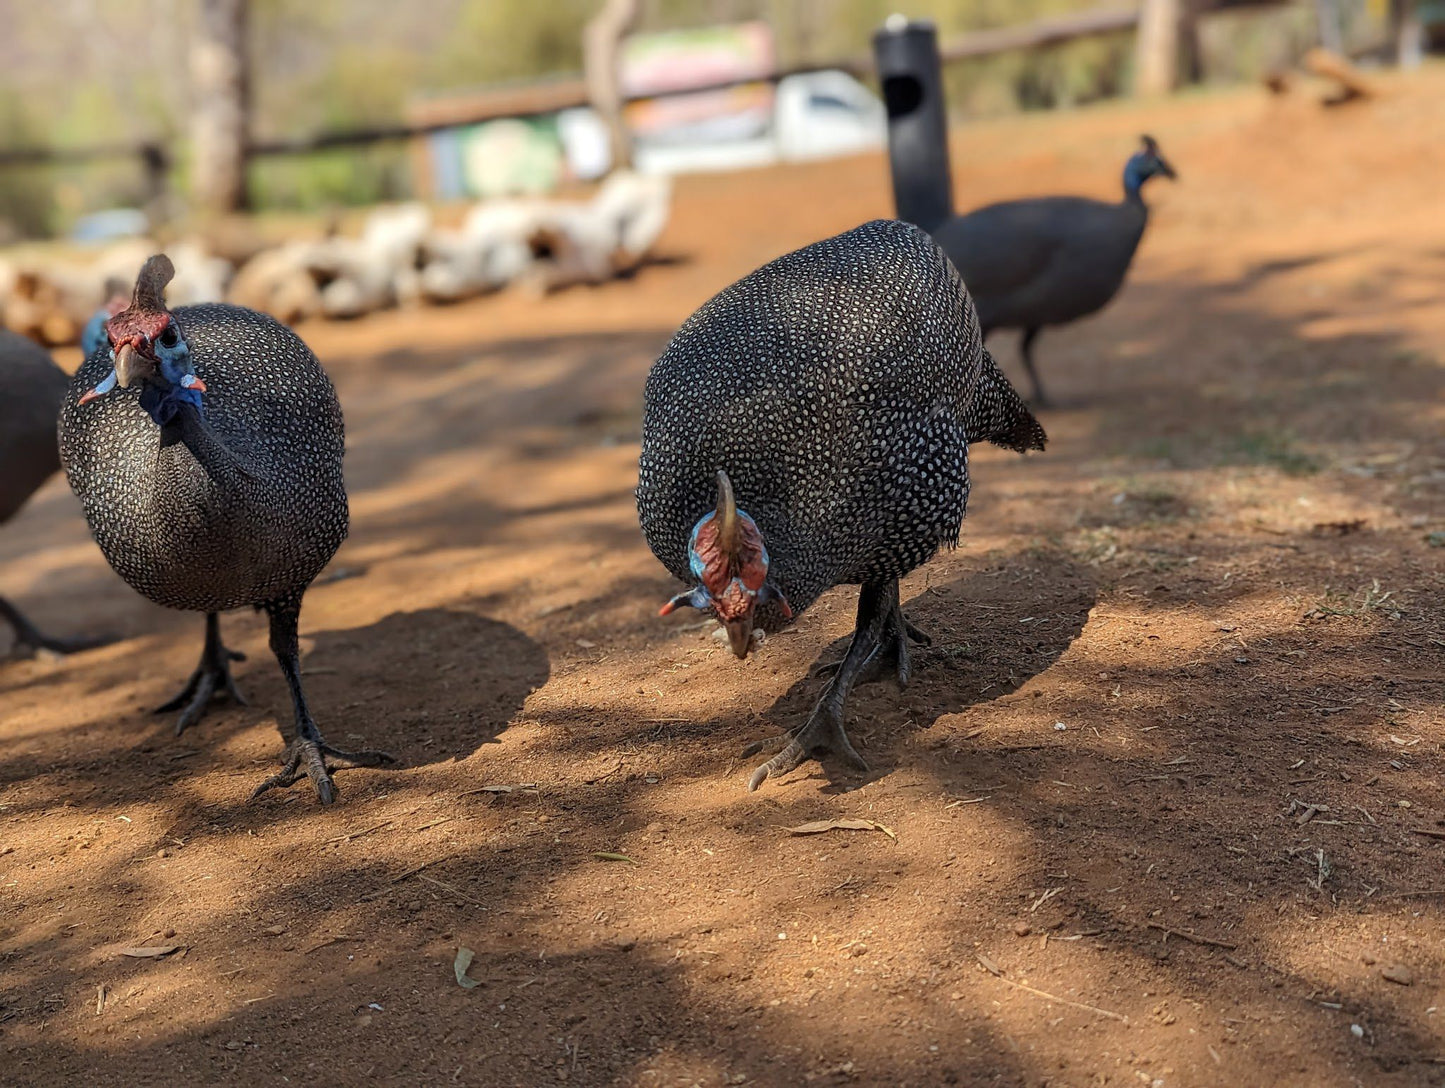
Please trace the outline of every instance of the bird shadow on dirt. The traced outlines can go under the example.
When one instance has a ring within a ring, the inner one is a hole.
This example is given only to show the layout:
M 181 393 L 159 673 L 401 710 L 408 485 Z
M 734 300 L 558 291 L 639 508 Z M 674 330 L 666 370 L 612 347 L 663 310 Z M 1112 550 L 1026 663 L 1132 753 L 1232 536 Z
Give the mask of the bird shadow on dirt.
M 506 623 L 455 607 L 393 613 L 366 627 L 311 633 L 313 648 L 306 658 L 305 675 L 316 700 L 340 709 L 348 728 L 375 740 L 384 737 L 403 767 L 466 759 L 482 746 L 496 741 L 531 693 L 546 683 L 551 671 L 546 651 L 528 635 Z
M 913 746 L 923 737 L 934 748 L 956 740 L 954 728 L 934 735 L 938 720 L 1009 693 L 1050 668 L 1081 633 L 1094 601 L 1094 589 L 1086 568 L 1069 561 L 1047 570 L 1030 566 L 1004 566 L 972 572 L 951 582 L 929 587 L 904 603 L 905 614 L 934 640 L 930 646 L 913 648 L 913 678 L 901 694 L 895 682 L 885 681 L 856 689 L 850 701 L 850 735 L 873 767 L 863 780 L 874 781 L 887 776 L 903 761 L 914 761 L 898 749 Z M 768 716 L 788 722 L 804 719 L 820 691 L 813 677 L 797 683 L 769 709 Z M 826 792 L 843 792 L 853 787 L 855 776 L 834 777 Z M 848 638 L 832 643 L 820 658 L 831 661 L 846 652 Z
M 465 759 L 506 729 L 530 694 L 547 681 L 551 670 L 545 649 L 517 628 L 461 607 L 395 612 L 365 627 L 304 632 L 303 681 L 323 735 L 343 749 L 373 745 L 391 750 L 400 770 Z M 127 714 L 98 719 L 81 710 L 67 731 L 78 741 L 57 758 L 19 751 L 0 765 L 0 789 L 28 782 L 34 794 L 6 808 L 10 814 L 53 803 L 61 793 L 73 804 L 101 807 L 128 801 L 212 772 L 264 776 L 264 769 L 229 770 L 238 761 L 229 741 L 270 720 L 288 735 L 291 727 L 289 698 L 282 676 L 269 654 L 261 650 L 236 672 L 249 707 L 219 704 L 179 739 L 171 735 L 171 715 L 152 715 L 149 705 L 170 691 L 162 684 Z M 99 694 L 142 677 L 150 688 L 155 640 L 146 637 L 88 663 L 90 690 Z M 15 694 L 43 705 L 48 688 L 71 681 L 70 668 L 62 667 L 16 687 Z M 361 792 L 369 781 L 389 776 L 356 770 L 341 777 L 343 790 Z M 119 760 L 155 764 L 147 776 L 106 774 Z M 263 625 L 256 617 L 230 618 L 230 631 Z M 261 760 L 263 767 L 281 750 L 274 735 L 265 742 L 275 750 Z M 247 790 L 237 790 L 236 805 L 241 809 Z
M 1051 666 L 1081 633 L 1095 598 L 1088 568 L 1061 557 L 1015 556 L 1004 562 L 984 565 L 950 581 L 924 585 L 918 593 L 917 577 L 904 586 L 904 612 L 933 639 L 931 645 L 913 647 L 913 679 L 903 692 L 891 678 L 854 688 L 844 715 L 850 739 L 873 768 L 864 776 L 810 763 L 781 782 L 818 781 L 824 793 L 842 792 L 885 777 L 912 756 L 903 753 L 926 737 L 929 748 L 954 741 L 955 724 L 940 733 L 937 722 L 1011 692 Z M 817 675 L 819 667 L 842 658 L 850 640 L 856 592 L 839 589 L 815 605 L 801 627 L 772 638 L 762 652 L 781 673 L 797 673 L 798 679 L 766 709 L 753 714 L 745 710 L 688 720 L 688 707 L 659 706 L 659 713 L 678 711 L 663 724 L 647 726 L 644 743 L 675 745 L 692 740 L 713 752 L 712 762 L 721 764 L 719 749 L 770 738 L 807 718 L 827 682 Z M 815 623 L 839 626 L 845 619 L 849 633 L 813 655 Z M 733 668 L 722 656 L 706 670 Z M 539 716 L 566 720 L 567 713 Z

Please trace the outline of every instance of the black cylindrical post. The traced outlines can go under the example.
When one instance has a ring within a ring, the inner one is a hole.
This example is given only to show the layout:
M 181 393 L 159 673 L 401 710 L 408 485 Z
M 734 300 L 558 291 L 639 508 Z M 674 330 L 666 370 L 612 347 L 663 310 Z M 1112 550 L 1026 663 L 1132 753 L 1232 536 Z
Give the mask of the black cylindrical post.
M 935 26 L 930 22 L 910 21 L 895 15 L 874 35 L 873 42 L 878 74 L 887 111 L 890 162 L 897 217 L 930 231 L 953 215 L 952 188 L 947 137 L 947 118 Z

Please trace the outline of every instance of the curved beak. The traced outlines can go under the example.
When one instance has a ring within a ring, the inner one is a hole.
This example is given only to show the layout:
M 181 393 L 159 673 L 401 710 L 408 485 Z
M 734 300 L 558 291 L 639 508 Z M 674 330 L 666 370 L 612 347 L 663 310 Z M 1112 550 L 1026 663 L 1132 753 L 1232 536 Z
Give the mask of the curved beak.
M 1173 180 L 1177 180 L 1177 173 L 1170 163 L 1162 156 L 1156 154 L 1155 158 L 1160 171 L 1167 177 Z
M 746 616 L 724 622 L 731 650 L 739 660 L 746 659 L 753 645 L 753 618 L 750 611 Z
M 118 385 L 124 389 L 138 378 L 142 378 L 154 373 L 154 365 L 147 359 L 140 355 L 132 344 L 126 342 L 116 353 L 114 367 Z

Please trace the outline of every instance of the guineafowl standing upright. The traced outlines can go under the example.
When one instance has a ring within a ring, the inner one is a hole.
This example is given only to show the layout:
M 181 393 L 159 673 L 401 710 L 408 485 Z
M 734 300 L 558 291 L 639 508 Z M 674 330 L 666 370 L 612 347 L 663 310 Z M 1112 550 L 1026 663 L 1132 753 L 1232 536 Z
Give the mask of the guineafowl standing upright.
M 860 584 L 856 630 L 846 655 L 808 720 L 793 731 L 783 750 L 754 773 L 749 788 L 830 753 L 866 769 L 845 735 L 842 712 L 851 687 L 889 670 L 904 684 L 911 674 L 907 639 L 924 640 L 900 611 L 899 580 L 945 545 L 956 544 L 969 490 L 968 444 L 985 439 L 1019 451 L 1044 448 L 1045 434 L 984 349 L 973 307 L 956 271 L 926 233 L 898 221 L 875 221 L 777 259 L 718 294 L 682 325 L 646 382 L 638 504 L 642 530 L 655 556 L 690 588 L 664 606 L 664 614 L 684 605 L 710 610 L 724 623 L 733 652 L 744 659 L 755 644 L 755 628 L 776 631 L 834 585 Z
M 54 425 L 70 381 L 40 346 L 16 333 L 0 330 L 0 524 L 9 520 L 61 465 Z M 14 631 L 13 652 L 22 656 L 42 649 L 58 653 L 68 653 L 98 645 L 102 640 L 53 638 L 42 634 L 14 605 L 0 596 L 0 615 Z
M 297 629 L 302 595 L 347 536 L 348 508 L 342 473 L 343 421 L 335 390 L 313 354 L 295 334 L 269 317 L 240 307 L 212 303 L 167 310 L 162 294 L 174 271 L 168 258 L 158 254 L 141 269 L 129 306 L 105 325 L 109 347 L 90 356 L 76 374 L 59 421 L 61 453 L 71 486 L 108 561 L 135 590 L 161 605 L 206 613 L 206 636 L 200 663 L 183 690 L 158 711 L 181 709 L 176 732 L 196 723 L 216 696 L 239 700 L 229 665 L 241 657 L 222 645 L 217 613 L 246 605 L 267 611 L 271 642 L 294 703 L 295 729 L 280 772 L 259 784 L 254 795 L 309 775 L 323 804 L 335 799 L 330 770 L 343 766 L 376 766 L 391 759 L 382 752 L 340 752 L 323 740 L 306 702 L 301 683 Z
M 934 238 L 959 270 L 974 302 L 984 337 L 997 327 L 1022 329 L 1021 350 L 1037 405 L 1047 403 L 1032 357 L 1032 347 L 1042 327 L 1069 323 L 1103 308 L 1120 289 L 1147 224 L 1148 208 L 1142 197 L 1142 186 L 1153 175 L 1177 176 L 1152 137 L 1143 136 L 1143 148 L 1129 159 L 1124 170 L 1124 200 L 1117 204 L 1076 197 L 1048 197 L 997 203 L 948 220 L 933 230 Z

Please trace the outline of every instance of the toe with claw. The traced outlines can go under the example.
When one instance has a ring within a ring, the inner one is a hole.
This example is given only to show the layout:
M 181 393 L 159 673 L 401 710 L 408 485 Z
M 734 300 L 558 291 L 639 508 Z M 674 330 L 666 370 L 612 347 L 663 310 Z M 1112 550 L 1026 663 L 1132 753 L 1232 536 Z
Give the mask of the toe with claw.
M 177 710 L 182 711 L 176 722 L 174 733 L 178 736 L 199 721 L 213 700 L 229 699 L 237 705 L 246 706 L 247 701 L 237 687 L 230 671 L 230 663 L 245 660 L 245 655 L 227 648 L 220 641 L 218 629 L 212 631 L 212 624 L 208 622 L 206 645 L 200 662 L 182 690 L 173 697 L 155 708 L 154 713 L 165 713 Z
M 282 770 L 259 784 L 250 796 L 252 800 L 271 789 L 288 787 L 304 776 L 309 777 L 322 804 L 331 804 L 335 799 L 337 791 L 331 773 L 336 770 L 361 767 L 377 767 L 396 762 L 394 757 L 382 751 L 347 752 L 333 747 L 318 735 L 315 740 L 300 736 L 288 744 Z
M 754 791 L 767 779 L 780 777 L 789 773 L 811 758 L 820 761 L 826 757 L 836 757 L 853 769 L 867 773 L 869 765 L 853 747 L 843 727 L 841 709 L 826 705 L 826 697 L 797 735 L 787 737 L 786 744 L 781 751 L 755 770 L 748 783 L 749 792 Z

